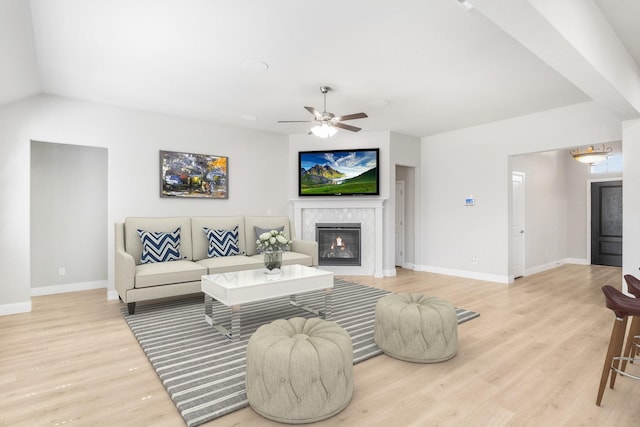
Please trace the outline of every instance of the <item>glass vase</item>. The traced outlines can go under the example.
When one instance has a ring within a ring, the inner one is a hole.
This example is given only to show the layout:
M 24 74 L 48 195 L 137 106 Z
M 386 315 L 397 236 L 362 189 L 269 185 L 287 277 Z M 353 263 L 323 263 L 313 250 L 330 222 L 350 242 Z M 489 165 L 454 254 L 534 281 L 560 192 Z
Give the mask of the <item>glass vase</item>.
M 281 270 L 280 270 L 282 263 L 282 251 L 278 250 L 273 251 L 267 251 L 263 252 L 264 256 L 264 262 L 266 269 L 266 274 L 279 274 Z

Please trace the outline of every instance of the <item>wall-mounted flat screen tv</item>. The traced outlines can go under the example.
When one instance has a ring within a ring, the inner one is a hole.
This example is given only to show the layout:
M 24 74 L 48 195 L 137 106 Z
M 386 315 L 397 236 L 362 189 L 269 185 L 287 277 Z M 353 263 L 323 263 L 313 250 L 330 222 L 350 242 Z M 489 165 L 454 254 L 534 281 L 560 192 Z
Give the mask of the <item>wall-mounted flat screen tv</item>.
M 344 196 L 367 195 L 379 195 L 379 148 L 371 149 L 331 150 L 299 152 L 299 196 Z

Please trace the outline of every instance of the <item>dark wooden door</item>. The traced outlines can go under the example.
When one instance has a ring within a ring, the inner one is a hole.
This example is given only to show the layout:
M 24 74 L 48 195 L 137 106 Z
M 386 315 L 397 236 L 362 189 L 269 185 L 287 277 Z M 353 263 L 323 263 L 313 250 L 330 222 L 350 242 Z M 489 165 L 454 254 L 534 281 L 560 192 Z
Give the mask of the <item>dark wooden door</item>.
M 591 184 L 591 264 L 614 266 L 622 267 L 622 181 L 610 181 L 608 182 L 595 182 Z

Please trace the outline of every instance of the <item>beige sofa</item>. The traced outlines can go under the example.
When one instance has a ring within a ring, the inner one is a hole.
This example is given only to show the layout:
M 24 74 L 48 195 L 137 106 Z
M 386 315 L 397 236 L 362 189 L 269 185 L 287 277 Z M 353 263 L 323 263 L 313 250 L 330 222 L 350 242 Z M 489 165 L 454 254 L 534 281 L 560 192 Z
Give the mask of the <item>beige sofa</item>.
M 264 266 L 263 255 L 258 253 L 256 246 L 256 227 L 264 229 L 276 229 L 282 226 L 284 232 L 293 242 L 289 251 L 283 253 L 283 265 L 298 264 L 309 266 L 318 266 L 318 242 L 296 240 L 292 224 L 288 217 L 263 216 L 259 217 L 230 216 L 215 217 L 128 217 L 124 222 L 115 224 L 115 287 L 121 300 L 128 304 L 129 313 L 134 314 L 136 302 L 201 292 L 201 275 L 260 268 Z M 141 263 L 142 243 L 138 230 L 153 232 L 172 232 L 180 227 L 180 253 L 181 259 L 163 262 Z M 238 245 L 241 255 L 208 257 L 209 240 L 203 228 L 215 230 L 231 230 L 238 226 Z

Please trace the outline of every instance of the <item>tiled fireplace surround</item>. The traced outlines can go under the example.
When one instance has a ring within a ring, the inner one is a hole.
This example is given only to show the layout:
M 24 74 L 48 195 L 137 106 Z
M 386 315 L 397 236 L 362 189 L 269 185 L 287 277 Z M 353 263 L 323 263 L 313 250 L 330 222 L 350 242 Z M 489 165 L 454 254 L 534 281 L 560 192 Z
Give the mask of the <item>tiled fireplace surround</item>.
M 322 268 L 341 275 L 372 275 L 376 277 L 383 277 L 383 199 L 354 199 L 350 198 L 330 199 L 326 200 L 319 198 L 311 200 L 304 200 L 300 199 L 292 200 L 294 225 L 298 238 L 305 240 L 316 240 L 316 223 L 361 223 L 361 266 L 322 266 Z

